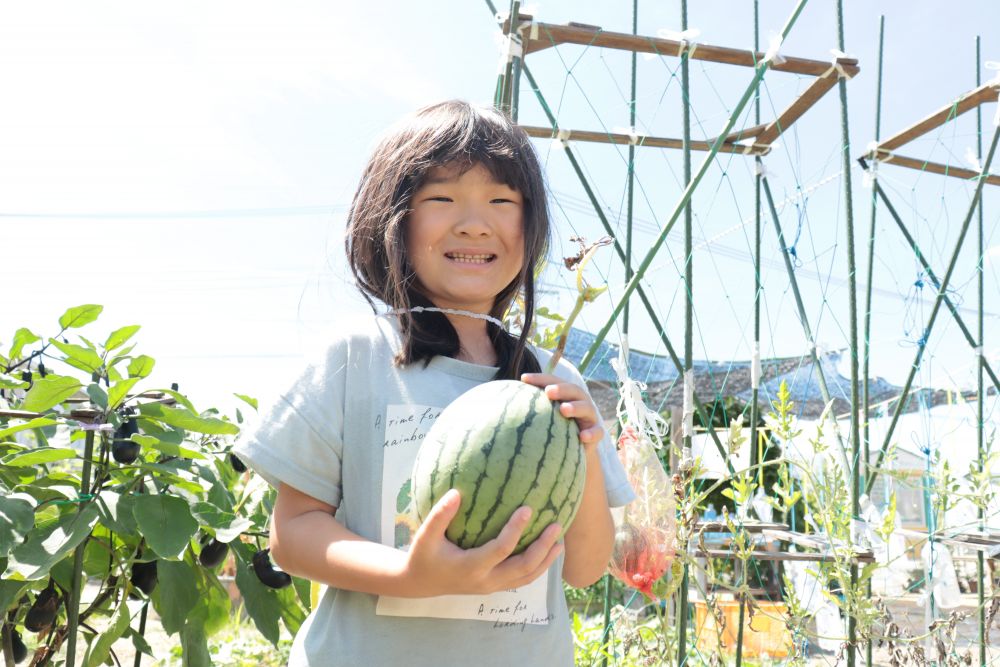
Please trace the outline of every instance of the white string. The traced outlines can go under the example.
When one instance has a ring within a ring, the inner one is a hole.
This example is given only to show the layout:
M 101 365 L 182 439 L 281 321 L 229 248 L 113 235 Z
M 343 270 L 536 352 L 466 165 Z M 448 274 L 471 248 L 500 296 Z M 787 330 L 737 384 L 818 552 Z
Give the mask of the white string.
M 81 430 L 86 431 L 97 431 L 102 432 L 106 431 L 109 432 L 114 431 L 114 427 L 112 424 L 100 423 L 81 423 L 80 426 Z
M 458 315 L 484 320 L 492 323 L 503 329 L 503 323 L 498 319 L 489 315 L 465 310 L 445 308 L 416 306 L 408 309 L 396 309 L 380 315 L 384 317 L 391 315 L 397 315 L 412 312 L 418 313 L 425 312 L 437 312 L 449 314 Z
M 658 413 L 648 408 L 642 398 L 642 391 L 647 388 L 644 383 L 631 379 L 628 374 L 628 347 L 627 336 L 622 334 L 618 357 L 610 361 L 612 367 L 616 373 L 620 384 L 620 397 L 617 407 L 617 416 L 620 423 L 626 423 L 622 418 L 623 414 L 627 419 L 627 423 L 634 426 L 638 432 L 647 436 L 654 448 L 658 449 L 662 448 L 662 440 L 669 431 L 669 426 L 666 420 Z

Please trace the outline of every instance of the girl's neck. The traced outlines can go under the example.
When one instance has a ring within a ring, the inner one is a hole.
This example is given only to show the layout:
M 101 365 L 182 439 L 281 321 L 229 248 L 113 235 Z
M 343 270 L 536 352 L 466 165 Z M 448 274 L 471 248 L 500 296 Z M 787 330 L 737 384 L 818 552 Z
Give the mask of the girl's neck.
M 459 351 L 455 358 L 460 360 L 481 365 L 493 366 L 497 364 L 496 352 L 487 330 L 487 325 L 485 321 L 460 315 L 447 314 L 449 321 L 455 329 L 459 339 Z

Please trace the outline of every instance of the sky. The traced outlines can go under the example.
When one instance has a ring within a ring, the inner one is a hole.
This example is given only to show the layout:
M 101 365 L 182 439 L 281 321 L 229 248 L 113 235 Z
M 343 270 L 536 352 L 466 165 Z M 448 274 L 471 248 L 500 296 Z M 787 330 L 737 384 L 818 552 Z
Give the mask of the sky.
M 422 104 L 455 97 L 488 104 L 492 99 L 498 60 L 496 20 L 479 0 L 442 0 L 434 3 L 94 2 L 6 3 L 0 10 L 0 80 L 7 102 L 0 107 L 0 350 L 23 325 L 44 336 L 56 334 L 58 316 L 73 304 L 98 303 L 106 307 L 92 338 L 126 324 L 142 324 L 137 351 L 158 359 L 151 385 L 178 383 L 201 407 L 233 405 L 232 392 L 264 397 L 283 388 L 301 363 L 339 324 L 370 312 L 351 284 L 343 259 L 344 216 L 368 152 L 387 125 Z M 845 51 L 859 59 L 862 73 L 847 85 L 852 157 L 875 137 L 879 15 L 887 17 L 881 136 L 896 132 L 975 87 L 977 31 L 983 31 L 982 61 L 1000 61 L 1000 43 L 984 27 L 1000 24 L 1000 7 L 988 0 L 846 2 Z M 764 160 L 785 231 L 794 240 L 807 316 L 822 348 L 841 349 L 848 341 L 846 213 L 841 168 L 840 104 L 834 90 L 783 136 Z M 693 200 L 695 358 L 747 359 L 752 351 L 753 162 L 728 155 L 711 166 Z M 628 126 L 629 56 L 620 52 L 562 46 L 529 56 L 528 63 L 562 128 L 612 130 Z M 911 363 L 932 296 L 901 236 L 882 209 L 877 217 L 871 361 L 874 373 L 901 384 Z M 943 274 L 973 189 L 965 182 L 885 166 L 882 182 L 938 273 Z M 543 277 L 543 304 L 564 313 L 573 305 L 572 275 L 558 268 L 559 258 L 574 253 L 573 234 L 595 239 L 604 233 L 559 144 L 541 139 L 535 144 L 546 168 L 555 228 L 552 266 Z M 764 217 L 762 345 L 765 356 L 797 356 L 808 351 L 770 219 Z M 637 253 L 649 248 L 683 190 L 680 152 L 641 148 L 636 160 L 635 239 Z M 679 137 L 682 100 L 677 59 L 637 59 L 637 128 L 650 134 Z M 750 70 L 696 62 L 691 65 L 692 136 L 703 138 L 717 135 L 751 78 Z M 674 347 L 683 351 L 683 238 L 678 224 L 651 263 L 646 284 Z M 618 237 L 625 239 L 625 148 L 573 145 Z M 752 2 L 705 0 L 690 5 L 689 26 L 701 30 L 697 41 L 740 48 L 753 46 Z M 944 312 L 930 337 L 918 384 L 969 385 L 972 354 Z M 837 44 L 835 3 L 811 0 L 780 52 L 827 61 Z M 575 21 L 630 32 L 633 3 L 560 1 L 528 5 L 536 19 L 554 24 Z M 967 166 L 966 152 L 975 149 L 975 118 L 970 114 L 908 147 L 909 154 Z M 1000 198 L 988 187 L 985 196 L 987 355 L 998 361 L 1000 343 L 988 340 L 1000 309 L 1000 286 L 995 265 Z M 625 282 L 615 254 L 605 251 L 588 268 L 588 281 L 609 283 L 608 300 L 587 306 L 578 325 L 593 332 L 602 328 Z M 771 72 L 761 90 L 762 115 L 771 118 L 808 85 L 808 78 Z M 864 281 L 871 194 L 852 159 L 858 271 Z M 975 327 L 975 253 L 972 247 L 959 256 L 952 287 L 969 325 Z M 679 1 L 638 3 L 640 34 L 680 29 Z M 658 335 L 639 308 L 633 307 L 628 330 L 632 347 L 663 355 Z M 794 4 L 786 0 L 761 3 L 761 47 L 780 31 Z M 521 90 L 520 122 L 543 126 L 542 110 L 525 82 Z M 996 104 L 984 106 L 984 126 L 990 128 Z M 756 124 L 749 108 L 735 127 Z M 624 325 L 620 319 L 608 334 L 617 343 Z

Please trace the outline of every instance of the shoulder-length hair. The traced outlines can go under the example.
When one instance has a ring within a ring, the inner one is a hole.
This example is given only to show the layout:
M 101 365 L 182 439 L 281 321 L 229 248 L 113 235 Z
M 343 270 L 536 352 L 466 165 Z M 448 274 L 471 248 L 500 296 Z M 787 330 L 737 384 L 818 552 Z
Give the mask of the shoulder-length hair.
M 523 199 L 524 263 L 518 276 L 497 295 L 489 314 L 501 320 L 518 294 L 523 294 L 523 327 L 517 338 L 488 321 L 487 329 L 498 359 L 498 378 L 517 379 L 522 372 L 538 372 L 541 366 L 526 345 L 532 326 L 535 301 L 534 275 L 540 268 L 548 250 L 550 225 L 541 166 L 527 135 L 499 111 L 453 100 L 424 107 L 390 129 L 377 145 L 365 169 L 350 208 L 345 245 L 350 267 L 365 298 L 375 309 L 377 300 L 398 311 L 403 343 L 395 361 L 400 366 L 424 360 L 425 366 L 435 355 L 454 356 L 459 352 L 459 336 L 445 315 L 437 312 L 410 312 L 411 307 L 435 305 L 417 289 L 415 273 L 406 252 L 406 223 L 414 193 L 422 186 L 431 169 L 448 166 L 468 169 L 481 164 L 497 180 L 517 191 Z

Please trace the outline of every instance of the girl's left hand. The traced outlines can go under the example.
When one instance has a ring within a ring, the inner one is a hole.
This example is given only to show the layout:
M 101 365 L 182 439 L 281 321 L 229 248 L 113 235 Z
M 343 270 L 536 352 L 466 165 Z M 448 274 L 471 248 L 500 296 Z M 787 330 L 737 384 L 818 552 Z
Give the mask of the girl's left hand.
M 521 381 L 542 388 L 550 400 L 560 402 L 559 411 L 565 417 L 573 419 L 577 422 L 580 432 L 580 439 L 585 448 L 589 449 L 596 445 L 604 437 L 604 427 L 599 421 L 596 406 L 583 388 L 550 374 L 538 373 L 526 373 L 521 375 Z

